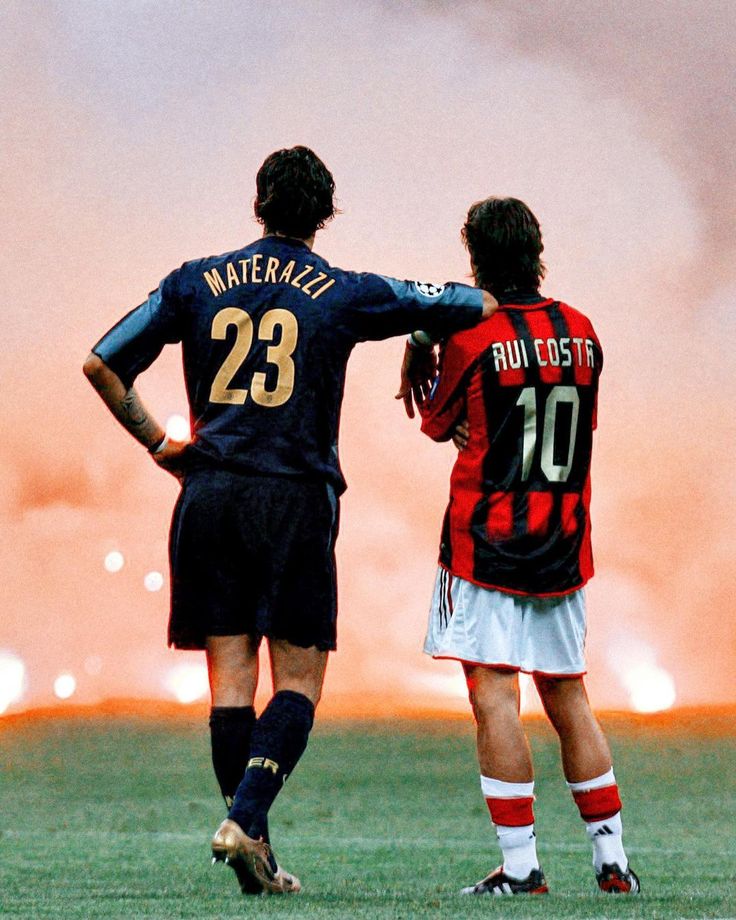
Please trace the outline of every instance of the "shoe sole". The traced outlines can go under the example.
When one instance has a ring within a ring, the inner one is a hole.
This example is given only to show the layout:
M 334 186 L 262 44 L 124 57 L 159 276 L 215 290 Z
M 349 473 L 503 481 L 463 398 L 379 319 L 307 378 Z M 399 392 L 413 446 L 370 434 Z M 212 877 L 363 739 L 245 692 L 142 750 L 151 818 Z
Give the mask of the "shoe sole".
M 252 841 L 253 845 L 242 845 L 233 856 L 229 855 L 227 847 L 212 845 L 212 863 L 223 862 L 235 871 L 243 895 L 267 895 L 296 894 L 302 891 L 300 879 L 280 869 L 274 874 L 271 869 L 260 841 Z
M 253 873 L 244 860 L 238 857 L 231 858 L 220 851 L 216 852 L 213 848 L 212 864 L 221 862 L 233 869 L 236 875 L 242 894 L 249 896 L 257 896 L 262 895 L 264 891 L 262 883 Z
M 626 894 L 635 895 L 640 892 L 640 888 L 636 886 L 620 880 L 610 880 L 605 882 L 599 883 L 599 887 L 602 892 L 609 894 Z
M 474 886 L 462 889 L 460 893 L 463 895 L 470 895 L 478 897 L 489 896 L 493 897 L 498 896 L 504 897 L 509 896 L 538 895 L 549 893 L 549 888 L 545 885 L 536 888 L 524 891 L 513 891 L 509 885 L 509 890 L 505 890 L 499 886 L 481 891 L 476 891 Z
M 620 894 L 627 895 L 638 895 L 641 891 L 641 885 L 638 876 L 630 869 L 625 875 L 616 873 L 610 877 L 599 881 L 598 886 L 601 892 L 608 894 L 616 895 Z

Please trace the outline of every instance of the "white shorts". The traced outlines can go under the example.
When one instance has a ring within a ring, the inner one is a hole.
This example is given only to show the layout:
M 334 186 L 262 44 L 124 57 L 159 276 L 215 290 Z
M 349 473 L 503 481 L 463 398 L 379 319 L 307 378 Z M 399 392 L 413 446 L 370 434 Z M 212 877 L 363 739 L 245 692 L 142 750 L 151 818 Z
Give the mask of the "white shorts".
M 455 659 L 463 662 L 551 675 L 578 676 L 586 672 L 584 649 L 586 629 L 585 593 L 582 589 L 564 596 L 545 598 L 515 595 L 481 587 L 456 576 L 439 567 L 435 585 L 424 651 L 435 658 Z

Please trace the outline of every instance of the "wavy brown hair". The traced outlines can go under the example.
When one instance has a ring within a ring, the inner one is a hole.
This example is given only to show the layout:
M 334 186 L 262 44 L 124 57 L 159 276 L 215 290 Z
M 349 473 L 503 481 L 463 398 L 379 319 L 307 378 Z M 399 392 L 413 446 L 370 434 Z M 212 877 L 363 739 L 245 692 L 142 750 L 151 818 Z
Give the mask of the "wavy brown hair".
M 257 221 L 262 224 L 268 233 L 277 233 L 300 239 L 307 239 L 324 226 L 336 213 L 334 202 L 335 183 L 332 175 L 320 158 L 308 147 L 296 146 L 275 151 L 266 158 L 259 170 L 256 179 L 257 196 L 254 202 L 254 211 Z
M 544 248 L 539 224 L 535 216 L 525 203 L 515 198 L 490 197 L 471 206 L 461 233 L 462 240 L 470 253 L 476 285 L 495 294 L 501 294 L 505 291 L 521 288 L 538 288 L 546 270 L 540 257 Z

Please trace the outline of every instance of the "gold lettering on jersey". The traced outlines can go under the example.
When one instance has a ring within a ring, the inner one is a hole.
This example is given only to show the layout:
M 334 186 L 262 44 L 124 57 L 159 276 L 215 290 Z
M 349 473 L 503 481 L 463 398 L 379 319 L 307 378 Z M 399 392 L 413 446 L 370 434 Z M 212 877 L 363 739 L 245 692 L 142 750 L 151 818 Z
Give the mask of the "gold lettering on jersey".
M 289 283 L 295 266 L 295 260 L 290 260 L 285 266 L 279 279 L 279 283 Z
M 310 264 L 299 265 L 292 259 L 282 266 L 280 258 L 256 253 L 250 258 L 229 262 L 204 272 L 203 276 L 212 294 L 216 297 L 241 284 L 288 284 L 315 300 L 336 283 L 336 279 L 330 277 L 324 272 L 315 270 L 315 266 Z M 522 340 L 519 347 L 524 355 L 526 347 Z M 225 274 L 224 280 L 221 273 Z
M 335 284 L 335 279 L 333 278 L 329 280 L 310 296 L 314 300 L 319 298 L 325 291 Z
M 265 283 L 277 283 L 276 276 L 276 272 L 280 264 L 278 257 L 269 256 L 268 259 L 265 271 L 264 280 Z
M 232 287 L 241 283 L 237 272 L 232 262 L 228 262 L 226 268 L 227 277 L 228 283 L 228 289 L 232 288 Z
M 217 268 L 214 268 L 210 271 L 204 271 L 204 277 L 212 293 L 215 297 L 227 290 L 226 286 Z
M 257 253 L 252 256 L 251 283 L 261 283 L 262 279 L 260 273 L 262 254 Z
M 322 272 L 318 272 L 315 278 L 309 280 L 306 284 L 302 286 L 302 291 L 306 294 L 310 294 L 313 287 L 323 281 L 327 278 L 326 274 Z
M 308 274 L 314 270 L 314 266 L 308 265 L 291 281 L 291 285 L 301 290 L 300 280 Z

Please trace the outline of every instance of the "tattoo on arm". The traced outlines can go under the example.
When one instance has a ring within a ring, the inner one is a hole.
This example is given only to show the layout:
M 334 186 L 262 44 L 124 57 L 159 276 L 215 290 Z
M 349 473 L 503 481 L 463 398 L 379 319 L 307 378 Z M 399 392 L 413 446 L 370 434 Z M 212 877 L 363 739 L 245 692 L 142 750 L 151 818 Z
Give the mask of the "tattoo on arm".
M 151 448 L 164 437 L 164 430 L 148 411 L 133 387 L 126 389 L 119 377 L 109 368 L 103 365 L 91 379 L 93 385 L 112 413 L 128 432 L 147 448 Z
M 121 407 L 128 420 L 129 426 L 135 430 L 145 425 L 150 419 L 135 390 L 131 387 L 127 392 L 121 403 Z
M 162 438 L 162 431 L 159 425 L 149 414 L 135 389 L 131 387 L 125 394 L 119 405 L 119 412 L 115 413 L 125 428 L 146 447 L 150 447 Z

